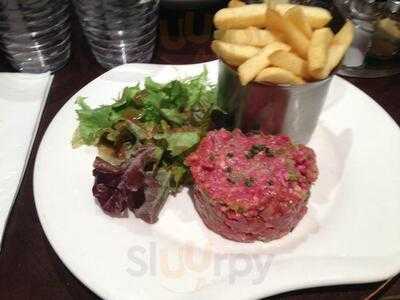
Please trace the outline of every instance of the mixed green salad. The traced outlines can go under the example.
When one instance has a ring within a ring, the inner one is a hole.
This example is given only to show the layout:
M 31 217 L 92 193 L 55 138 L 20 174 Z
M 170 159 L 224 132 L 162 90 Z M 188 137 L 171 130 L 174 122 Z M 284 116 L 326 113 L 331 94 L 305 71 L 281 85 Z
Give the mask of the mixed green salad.
M 174 193 L 190 178 L 184 159 L 197 145 L 210 127 L 212 112 L 217 109 L 216 102 L 216 87 L 207 81 L 207 70 L 197 76 L 181 80 L 174 80 L 165 84 L 155 82 L 150 78 L 145 78 L 144 89 L 138 84 L 124 89 L 120 97 L 113 104 L 92 108 L 87 105 L 83 96 L 76 100 L 79 125 L 72 139 L 73 148 L 85 145 L 98 147 L 99 154 L 94 163 L 95 183 L 93 187 L 93 194 L 105 212 L 112 214 L 124 214 L 128 208 L 134 212 L 136 216 L 150 223 L 156 222 L 159 213 L 169 194 Z

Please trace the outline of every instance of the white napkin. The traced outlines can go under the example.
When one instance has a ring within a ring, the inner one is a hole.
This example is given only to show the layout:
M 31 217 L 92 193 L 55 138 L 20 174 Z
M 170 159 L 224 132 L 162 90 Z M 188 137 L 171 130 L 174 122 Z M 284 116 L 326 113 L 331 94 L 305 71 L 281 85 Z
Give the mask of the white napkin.
M 50 73 L 40 74 L 6 73 L 0 73 L 0 249 L 2 239 L 8 216 L 20 186 L 40 119 L 53 78 Z

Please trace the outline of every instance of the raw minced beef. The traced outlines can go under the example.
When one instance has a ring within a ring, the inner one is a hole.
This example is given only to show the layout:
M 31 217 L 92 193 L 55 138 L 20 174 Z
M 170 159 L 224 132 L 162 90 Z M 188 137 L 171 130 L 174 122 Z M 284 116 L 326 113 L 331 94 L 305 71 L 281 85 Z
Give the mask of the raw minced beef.
M 186 159 L 186 163 L 190 168 L 194 181 L 194 204 L 205 225 L 217 233 L 229 239 L 241 242 L 268 241 L 282 237 L 291 231 L 303 217 L 307 210 L 307 201 L 309 197 L 311 184 L 317 179 L 318 173 L 314 151 L 303 145 L 294 145 L 287 136 L 278 136 L 259 134 L 244 135 L 239 129 L 230 132 L 222 129 L 217 131 L 211 131 L 201 142 L 197 149 Z

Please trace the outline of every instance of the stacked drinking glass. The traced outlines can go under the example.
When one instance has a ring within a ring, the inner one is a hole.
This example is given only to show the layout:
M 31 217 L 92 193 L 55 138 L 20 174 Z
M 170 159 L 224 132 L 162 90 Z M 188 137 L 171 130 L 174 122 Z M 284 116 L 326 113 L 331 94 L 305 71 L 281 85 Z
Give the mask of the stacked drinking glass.
M 27 72 L 37 73 L 49 71 L 55 71 L 61 68 L 68 60 L 70 53 L 69 0 L 0 0 L 0 31 L 1 49 L 4 53 L 14 68 L 20 71 Z
M 159 0 L 73 0 L 75 9 L 80 19 L 81 25 L 86 37 L 97 60 L 103 67 L 110 68 L 122 64 L 132 62 L 149 62 L 152 58 L 157 32 Z

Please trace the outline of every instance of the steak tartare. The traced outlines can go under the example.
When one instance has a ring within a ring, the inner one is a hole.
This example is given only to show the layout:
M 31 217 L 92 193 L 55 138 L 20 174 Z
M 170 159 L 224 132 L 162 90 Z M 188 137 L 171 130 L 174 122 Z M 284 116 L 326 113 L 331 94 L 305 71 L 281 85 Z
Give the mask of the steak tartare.
M 303 217 L 307 210 L 307 201 L 309 197 L 311 184 L 317 179 L 318 173 L 314 151 L 303 145 L 294 145 L 287 136 L 278 136 L 259 134 L 244 135 L 238 128 L 232 132 L 222 129 L 217 131 L 211 131 L 201 142 L 196 151 L 187 157 L 186 163 L 190 168 L 194 181 L 194 204 L 196 209 L 207 227 L 226 238 L 241 242 L 252 242 L 258 240 L 267 242 L 282 237 L 291 231 Z

